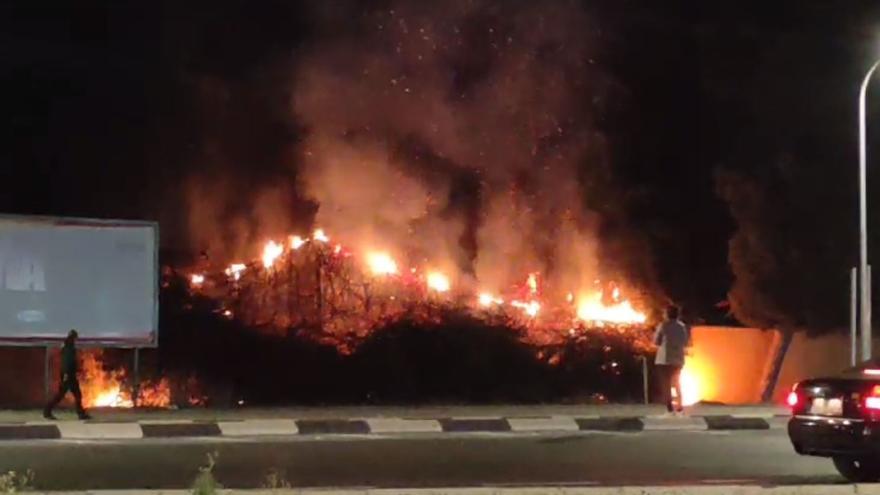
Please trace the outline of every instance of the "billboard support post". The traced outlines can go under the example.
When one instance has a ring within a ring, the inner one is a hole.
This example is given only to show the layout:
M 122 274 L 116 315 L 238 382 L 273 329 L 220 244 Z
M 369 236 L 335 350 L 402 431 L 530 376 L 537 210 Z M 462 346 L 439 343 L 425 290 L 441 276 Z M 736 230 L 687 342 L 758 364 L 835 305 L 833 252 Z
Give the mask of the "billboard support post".
M 139 374 L 139 347 L 134 347 L 133 366 L 133 390 L 132 401 L 134 407 L 138 407 L 140 379 Z
M 50 346 L 47 345 L 45 348 L 44 365 L 44 401 L 48 404 L 50 397 Z

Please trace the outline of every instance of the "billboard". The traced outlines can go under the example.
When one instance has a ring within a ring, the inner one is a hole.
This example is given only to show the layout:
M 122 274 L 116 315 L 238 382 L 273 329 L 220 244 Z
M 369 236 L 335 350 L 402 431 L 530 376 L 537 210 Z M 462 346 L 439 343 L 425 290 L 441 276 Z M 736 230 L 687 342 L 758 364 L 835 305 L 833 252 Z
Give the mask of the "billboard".
M 116 347 L 152 347 L 157 345 L 158 327 L 158 225 L 152 222 L 79 219 L 0 215 L 0 345 L 45 345 L 63 340 L 69 330 L 76 329 L 83 344 Z

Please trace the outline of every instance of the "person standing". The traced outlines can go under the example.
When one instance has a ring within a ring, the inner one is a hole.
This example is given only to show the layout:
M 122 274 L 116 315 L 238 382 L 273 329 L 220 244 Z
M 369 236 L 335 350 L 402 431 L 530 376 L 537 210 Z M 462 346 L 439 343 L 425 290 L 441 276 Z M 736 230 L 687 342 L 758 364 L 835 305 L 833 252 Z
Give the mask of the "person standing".
M 680 383 L 681 371 L 684 365 L 686 349 L 690 344 L 690 329 L 680 319 L 680 309 L 673 305 L 666 309 L 666 319 L 658 325 L 654 337 L 654 344 L 658 347 L 655 360 L 666 400 L 667 412 L 674 414 L 680 414 L 684 411 L 681 403 L 682 395 Z
M 82 406 L 82 395 L 77 376 L 78 370 L 78 364 L 76 348 L 75 346 L 78 335 L 77 330 L 70 330 L 64 342 L 61 352 L 61 382 L 58 392 L 46 406 L 43 413 L 43 417 L 47 419 L 54 420 L 58 419 L 51 413 L 55 406 L 63 399 L 68 391 L 74 396 L 76 409 L 79 419 L 84 420 L 91 418 Z

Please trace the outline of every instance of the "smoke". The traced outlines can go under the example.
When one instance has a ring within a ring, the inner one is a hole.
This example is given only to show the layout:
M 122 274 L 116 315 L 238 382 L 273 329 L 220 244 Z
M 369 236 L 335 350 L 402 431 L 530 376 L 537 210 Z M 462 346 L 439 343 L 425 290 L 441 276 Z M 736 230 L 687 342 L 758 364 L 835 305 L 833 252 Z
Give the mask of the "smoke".
M 583 179 L 591 174 L 588 156 L 599 156 L 603 140 L 596 136 L 593 107 L 603 98 L 603 73 L 591 62 L 595 43 L 589 17 L 574 1 L 545 2 L 460 0 L 449 2 L 398 1 L 386 8 L 362 11 L 349 4 L 319 3 L 312 12 L 316 22 L 314 37 L 299 58 L 293 76 L 292 112 L 305 131 L 298 174 L 299 192 L 319 205 L 315 222 L 354 247 L 385 250 L 434 265 L 453 267 L 458 275 L 476 279 L 485 289 L 498 290 L 522 279 L 529 271 L 540 271 L 557 285 L 586 284 L 598 276 L 596 218 L 585 207 Z

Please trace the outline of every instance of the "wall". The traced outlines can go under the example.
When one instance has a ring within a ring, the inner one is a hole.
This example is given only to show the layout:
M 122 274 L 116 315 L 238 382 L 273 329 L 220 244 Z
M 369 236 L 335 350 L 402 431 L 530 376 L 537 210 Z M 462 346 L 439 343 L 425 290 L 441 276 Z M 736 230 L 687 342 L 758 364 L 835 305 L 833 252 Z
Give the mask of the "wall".
M 850 366 L 850 344 L 848 334 L 835 334 L 811 338 L 802 333 L 797 333 L 794 337 L 784 362 L 777 385 L 774 390 L 773 398 L 774 402 L 782 403 L 794 383 L 804 379 L 826 375 L 833 375 Z M 880 338 L 874 340 L 874 356 L 880 356 Z
M 730 404 L 749 404 L 758 403 L 774 356 L 781 343 L 781 335 L 778 331 L 747 328 L 698 326 L 692 328 L 692 347 L 683 372 L 684 399 L 688 400 L 688 379 L 693 383 L 691 387 L 696 389 L 700 400 L 707 402 L 720 402 Z

